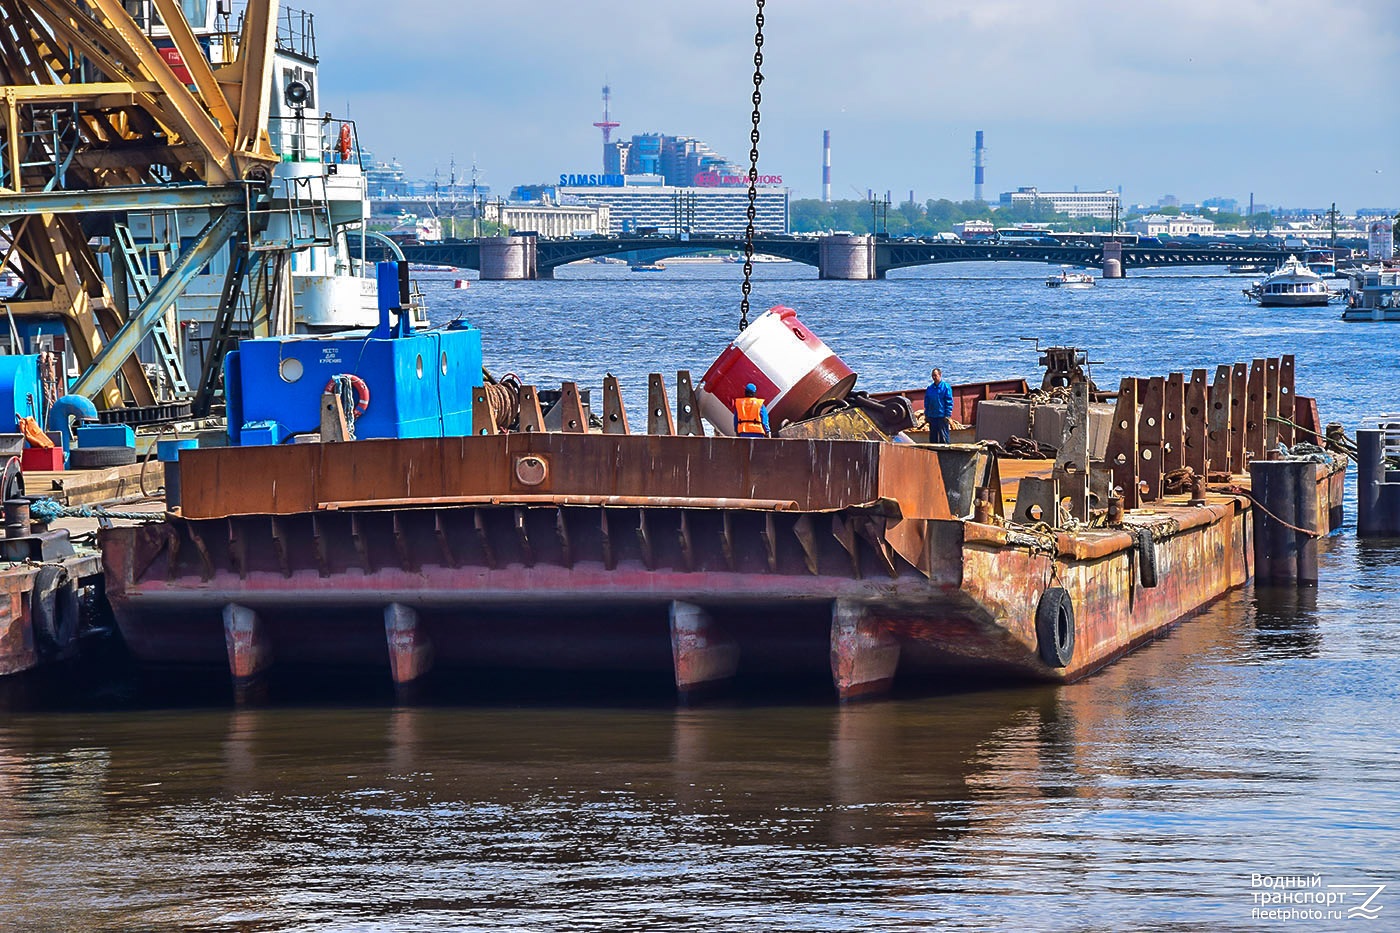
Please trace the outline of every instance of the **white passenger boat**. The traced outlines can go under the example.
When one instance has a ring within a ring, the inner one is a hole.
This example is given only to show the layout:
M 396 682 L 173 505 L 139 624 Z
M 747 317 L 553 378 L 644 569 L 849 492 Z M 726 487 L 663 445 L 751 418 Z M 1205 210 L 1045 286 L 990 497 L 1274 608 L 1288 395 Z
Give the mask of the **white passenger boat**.
M 1325 306 L 1332 297 L 1322 277 L 1311 270 L 1295 256 L 1290 255 L 1284 263 L 1261 282 L 1243 291 L 1244 295 L 1265 307 Z

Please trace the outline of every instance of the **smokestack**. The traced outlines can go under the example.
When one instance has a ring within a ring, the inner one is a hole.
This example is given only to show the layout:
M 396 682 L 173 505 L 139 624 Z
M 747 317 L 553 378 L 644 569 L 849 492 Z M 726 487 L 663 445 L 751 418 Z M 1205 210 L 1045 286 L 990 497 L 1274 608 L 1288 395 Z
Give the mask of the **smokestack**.
M 822 199 L 824 203 L 829 203 L 831 199 L 831 167 L 830 130 L 823 130 L 823 137 L 822 189 L 823 193 Z
M 974 188 L 974 201 L 983 202 L 984 166 L 984 131 L 978 130 L 975 134 Z

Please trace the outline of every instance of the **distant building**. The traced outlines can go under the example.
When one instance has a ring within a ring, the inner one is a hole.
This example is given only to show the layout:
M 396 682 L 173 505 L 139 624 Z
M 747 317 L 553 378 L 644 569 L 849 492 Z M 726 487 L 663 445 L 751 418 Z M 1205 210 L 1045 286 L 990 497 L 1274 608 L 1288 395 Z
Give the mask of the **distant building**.
M 411 194 L 410 186 L 406 181 L 403 167 L 395 158 L 388 161 L 374 160 L 372 153 L 362 150 L 364 169 L 364 176 L 368 193 L 371 198 L 389 198 Z
M 1033 207 L 1037 202 L 1047 204 L 1054 212 L 1067 214 L 1072 218 L 1086 217 L 1104 219 L 1111 219 L 1120 206 L 1119 193 L 1112 190 L 1081 192 L 1053 192 L 1041 191 L 1034 187 L 1020 187 L 1014 192 L 1002 192 L 999 198 L 999 206 L 1004 209 L 1019 206 Z
M 746 170 L 716 153 L 703 141 L 690 137 L 650 133 L 634 135 L 630 141 L 620 140 L 609 144 L 604 153 L 604 173 L 630 175 L 660 175 L 669 186 L 685 187 L 697 184 L 696 177 L 707 175 L 733 176 L 743 174 Z
M 1151 214 L 1126 224 L 1129 232 L 1145 236 L 1161 236 L 1176 237 L 1213 234 L 1217 228 L 1214 221 L 1204 217 L 1189 214 L 1173 215 Z
M 747 227 L 747 186 L 679 186 L 639 183 L 641 179 L 630 175 L 622 186 L 562 186 L 557 189 L 560 202 L 609 207 L 613 226 L 625 232 L 652 227 L 663 233 L 691 232 L 742 235 Z M 755 231 L 765 233 L 786 233 L 789 229 L 789 190 L 779 187 L 759 187 L 756 203 Z
M 1180 207 L 1182 202 L 1174 195 L 1168 194 L 1161 197 L 1157 205 L 1159 207 Z
M 1240 209 L 1238 200 L 1233 198 L 1217 197 L 1208 198 L 1201 202 L 1202 207 L 1228 213 L 1239 213 Z
M 611 210 L 607 204 L 589 205 L 557 205 L 546 202 L 534 203 L 518 203 L 489 201 L 482 205 L 482 216 L 485 221 L 499 223 L 513 230 L 532 231 L 543 237 L 566 237 L 578 232 L 611 234 Z

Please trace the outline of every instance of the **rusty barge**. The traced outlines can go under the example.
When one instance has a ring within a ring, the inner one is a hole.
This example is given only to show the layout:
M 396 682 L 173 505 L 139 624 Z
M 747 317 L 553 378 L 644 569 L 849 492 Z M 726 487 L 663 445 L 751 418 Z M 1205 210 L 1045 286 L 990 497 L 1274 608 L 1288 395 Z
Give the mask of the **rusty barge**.
M 1243 472 L 1254 453 L 1292 442 L 1293 423 L 1317 430 L 1315 406 L 1293 394 L 1291 357 L 1223 367 L 1208 388 L 1204 370 L 1123 382 L 1107 406 L 1070 364 L 1045 379 L 1058 384 L 1063 431 L 1055 460 L 1005 460 L 990 443 L 927 445 L 885 435 L 901 405 L 840 403 L 855 380 L 821 343 L 814 363 L 775 377 L 776 410 L 801 410 L 769 441 L 703 434 L 697 414 L 716 405 L 714 369 L 696 387 L 681 373 L 675 418 L 659 376 L 652 377 L 647 434 L 631 432 L 615 379 L 604 385 L 604 415 L 593 431 L 575 385 L 565 383 L 549 423 L 533 387 L 522 385 L 508 414 L 491 402 L 499 387 L 474 387 L 470 430 L 459 435 L 374 437 L 346 442 L 333 391 L 322 396 L 321 443 L 266 443 L 267 421 L 256 421 L 258 444 L 180 451 L 179 498 L 164 522 L 101 531 L 109 600 L 126 641 L 136 658 L 153 665 L 227 666 L 236 687 L 253 683 L 275 664 L 380 668 L 405 692 L 451 671 L 670 673 L 682 697 L 713 692 L 739 676 L 828 675 L 840 700 L 881 695 L 897 682 L 933 690 L 951 682 L 1076 681 L 1252 577 L 1255 510 Z M 1311 526 L 1324 532 L 1339 525 L 1344 459 L 1327 455 L 1307 464 Z M 726 365 L 745 380 L 761 353 L 732 354 Z M 820 345 L 787 311 L 787 340 Z M 988 394 L 984 385 L 959 392 L 962 404 Z M 255 355 L 230 370 L 249 379 Z M 413 339 L 386 326 L 382 339 Z M 1171 479 L 1195 478 L 1176 494 Z M 285 369 L 288 346 L 273 356 Z

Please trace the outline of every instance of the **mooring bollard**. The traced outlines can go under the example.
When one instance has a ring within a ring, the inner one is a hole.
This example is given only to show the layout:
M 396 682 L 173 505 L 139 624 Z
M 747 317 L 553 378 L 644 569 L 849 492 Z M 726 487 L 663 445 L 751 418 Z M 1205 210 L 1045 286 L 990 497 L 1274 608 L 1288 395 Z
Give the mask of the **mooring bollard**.
M 1275 461 L 1252 461 L 1249 465 L 1254 503 L 1253 518 L 1255 573 L 1256 584 L 1278 584 L 1316 587 L 1318 578 L 1317 538 L 1324 532 L 1319 526 L 1317 491 L 1317 463 L 1310 460 L 1279 460 Z
M 1359 537 L 1400 537 L 1400 471 L 1388 470 L 1385 457 L 1387 446 L 1393 447 L 1400 439 L 1400 433 L 1394 425 L 1386 425 L 1376 429 L 1360 429 L 1356 431 L 1358 504 L 1357 509 L 1357 533 Z

